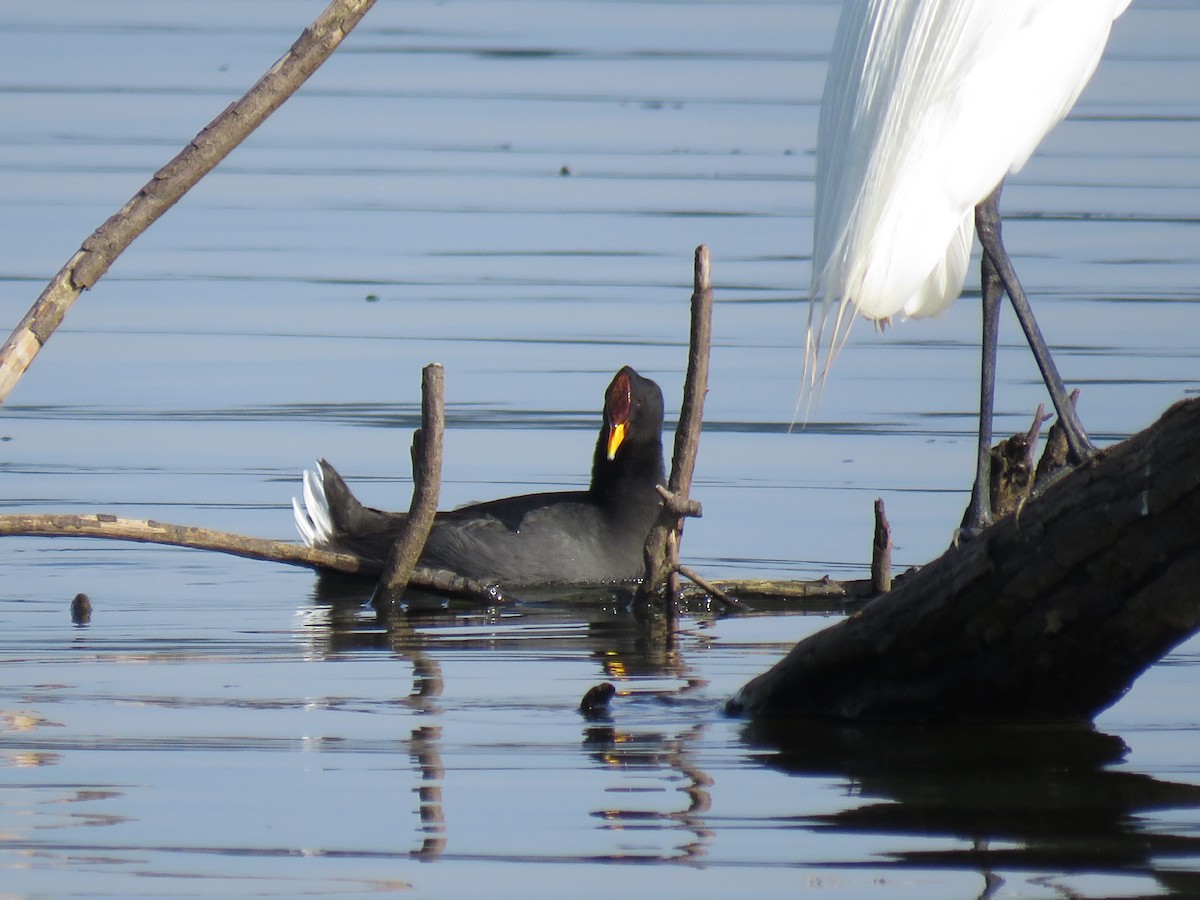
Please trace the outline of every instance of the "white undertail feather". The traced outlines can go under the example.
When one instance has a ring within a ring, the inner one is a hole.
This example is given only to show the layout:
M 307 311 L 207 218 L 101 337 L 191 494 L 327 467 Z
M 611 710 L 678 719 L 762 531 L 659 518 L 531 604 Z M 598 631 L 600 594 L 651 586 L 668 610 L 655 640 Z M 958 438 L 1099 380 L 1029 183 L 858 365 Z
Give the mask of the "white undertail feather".
M 952 304 L 963 288 L 973 234 L 973 209 L 1010 173 L 1020 169 L 1048 131 L 1071 109 L 1101 57 L 1113 20 L 1127 7 L 1127 0 L 845 0 L 832 53 L 819 120 L 810 308 L 805 345 L 804 386 L 812 403 L 857 314 L 877 321 L 936 315 Z
M 303 507 L 300 500 L 294 497 L 292 503 L 296 527 L 305 544 L 310 547 L 316 547 L 324 545 L 333 537 L 334 531 L 327 499 L 324 490 L 322 471 L 319 466 L 314 470 L 304 470 L 303 475 Z

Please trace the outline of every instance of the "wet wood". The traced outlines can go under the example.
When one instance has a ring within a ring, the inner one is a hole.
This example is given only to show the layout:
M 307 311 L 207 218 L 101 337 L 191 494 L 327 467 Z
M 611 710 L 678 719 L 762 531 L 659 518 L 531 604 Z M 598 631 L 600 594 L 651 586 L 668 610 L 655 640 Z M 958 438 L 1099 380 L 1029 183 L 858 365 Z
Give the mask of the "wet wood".
M 1029 497 L 1034 487 L 1035 455 L 1040 428 L 1044 421 L 1044 405 L 1039 405 L 1029 432 L 1015 434 L 995 445 L 990 451 L 989 486 L 991 507 L 994 518 L 998 519 L 1017 510 Z M 1065 432 L 1063 440 L 1065 448 Z
M 875 593 L 884 593 L 890 590 L 892 582 L 892 571 L 891 566 L 893 545 L 891 537 L 890 525 L 886 516 L 885 506 L 881 497 L 874 500 L 874 531 L 872 547 L 871 574 L 871 583 Z
M 280 60 L 276 62 L 242 98 L 229 106 L 154 176 L 118 211 L 93 232 L 44 289 L 38 299 L 0 350 L 0 399 L 2 403 L 83 290 L 91 288 L 135 238 L 140 235 L 263 122 L 325 61 L 373 4 L 375 0 L 333 0 Z
M 700 505 L 688 497 L 698 452 L 705 397 L 707 393 L 712 326 L 711 317 L 713 298 L 711 283 L 710 258 L 707 246 L 699 245 L 694 252 L 694 277 L 689 345 L 689 359 L 680 418 L 676 430 L 671 470 L 662 508 L 657 522 L 648 536 L 645 547 L 645 573 L 635 599 L 643 605 L 655 602 L 670 578 L 676 575 L 679 565 L 678 544 L 683 532 L 685 516 L 701 516 Z M 672 584 L 666 607 L 668 613 L 672 612 L 678 597 L 677 582 Z
M 743 687 L 727 706 L 731 712 L 757 716 L 780 715 L 828 716 L 855 719 L 1089 719 L 1124 695 L 1136 677 L 1200 627 L 1200 399 L 1174 405 L 1150 428 L 1091 459 L 973 539 L 960 543 L 852 616 L 797 644 L 779 664 Z
M 707 580 L 689 567 L 680 564 L 676 568 L 677 572 L 697 586 L 710 598 L 726 609 L 742 612 L 750 612 L 750 607 L 731 595 L 715 584 Z
M 430 364 L 422 370 L 422 393 L 421 426 L 414 434 L 412 447 L 413 493 L 409 511 L 398 539 L 393 547 L 372 599 L 372 605 L 385 618 L 398 607 L 426 543 L 436 515 L 440 493 L 444 428 L 444 370 L 440 364 Z
M 1034 490 L 1039 490 L 1067 470 L 1069 449 L 1064 428 L 1056 421 L 1049 430 L 1045 448 L 1036 468 L 1034 479 Z M 1075 388 L 1069 396 L 1070 402 L 1075 405 L 1079 397 L 1079 390 Z
M 367 577 L 378 577 L 383 569 L 377 562 L 351 553 L 329 551 L 287 541 L 270 540 L 199 527 L 125 518 L 104 514 L 0 515 L 0 536 L 83 537 L 158 544 L 225 553 L 241 557 Z M 707 581 L 682 565 L 683 574 L 697 585 L 696 593 L 725 596 L 728 607 L 740 611 L 753 611 L 753 600 L 770 600 L 773 607 L 790 600 L 828 600 L 823 608 L 842 609 L 873 594 L 869 580 L 836 581 L 827 577 L 817 580 L 767 580 L 759 579 Z M 450 572 L 417 566 L 408 583 L 422 589 L 451 596 L 470 598 L 492 606 L 511 602 L 515 599 L 503 590 L 501 585 L 462 577 Z
M 825 577 L 815 580 L 784 580 L 762 579 L 719 580 L 712 582 L 722 590 L 752 604 L 757 600 L 774 602 L 795 600 L 802 601 L 826 600 L 825 608 L 839 609 L 877 595 L 869 578 L 843 581 Z
M 270 540 L 192 526 L 179 525 L 149 520 L 136 520 L 104 514 L 57 514 L 23 515 L 0 515 L 0 535 L 22 536 L 99 538 L 159 544 L 225 553 L 246 558 L 294 565 L 355 575 L 378 576 L 381 570 L 379 563 L 352 554 L 333 552 L 291 542 Z M 467 579 L 446 571 L 417 567 L 409 581 L 412 585 L 447 595 L 468 597 L 492 605 L 507 601 L 503 593 L 496 585 L 473 579 Z

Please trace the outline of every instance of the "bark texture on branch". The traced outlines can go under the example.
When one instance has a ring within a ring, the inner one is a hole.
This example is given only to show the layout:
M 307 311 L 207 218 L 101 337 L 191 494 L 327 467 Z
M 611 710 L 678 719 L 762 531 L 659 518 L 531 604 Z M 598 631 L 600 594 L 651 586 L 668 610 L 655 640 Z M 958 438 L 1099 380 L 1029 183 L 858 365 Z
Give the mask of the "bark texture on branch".
M 0 535 L 18 536 L 69 537 L 100 538 L 159 544 L 220 552 L 252 559 L 266 560 L 315 568 L 322 568 L 349 574 L 375 574 L 380 566 L 352 554 L 333 552 L 290 542 L 257 538 L 193 526 L 178 525 L 150 520 L 139 520 L 104 514 L 0 514 Z
M 154 176 L 117 212 L 92 233 L 48 285 L 0 350 L 0 399 L 2 403 L 83 290 L 90 288 L 104 275 L 119 255 L 141 234 L 269 116 L 326 60 L 376 0 L 334 0 L 287 51 L 240 100 L 230 105 Z
M 874 529 L 872 545 L 871 576 L 871 584 L 876 592 L 882 594 L 890 590 L 892 583 L 892 556 L 893 546 L 890 527 L 882 498 L 877 498 L 874 502 Z
M 699 505 L 690 499 L 689 493 L 698 451 L 705 397 L 707 392 L 711 333 L 712 294 L 709 249 L 701 244 L 694 252 L 694 288 L 691 300 L 691 320 L 689 346 L 689 361 L 679 422 L 676 430 L 671 471 L 659 519 L 648 536 L 645 547 L 646 571 L 637 593 L 638 602 L 646 603 L 656 597 L 679 566 L 678 539 L 682 532 L 685 515 L 700 516 Z M 676 539 L 673 546 L 669 538 L 673 533 Z M 675 601 L 673 595 L 669 600 L 669 607 Z
M 436 515 L 440 492 L 444 429 L 444 370 L 440 364 L 432 363 L 422 370 L 422 395 L 421 428 L 414 433 L 412 448 L 413 494 L 408 515 L 400 536 L 392 550 L 372 600 L 376 610 L 386 615 L 397 607 L 411 578 L 426 543 Z
M 289 542 L 258 538 L 198 527 L 124 518 L 106 514 L 15 514 L 0 516 L 0 536 L 83 537 L 159 544 L 226 553 L 245 558 L 289 564 L 353 575 L 378 576 L 382 568 L 377 562 L 354 554 L 335 552 Z M 446 595 L 467 597 L 491 605 L 509 602 L 497 586 L 474 579 L 463 578 L 449 571 L 417 567 L 410 578 L 410 584 Z
M 727 705 L 730 712 L 757 716 L 794 715 L 895 719 L 1089 719 L 1121 697 L 1137 676 L 1200 627 L 1200 399 L 1174 405 L 1153 427 L 1100 454 L 976 538 L 959 544 L 851 617 L 798 643 L 778 665 L 745 685 Z

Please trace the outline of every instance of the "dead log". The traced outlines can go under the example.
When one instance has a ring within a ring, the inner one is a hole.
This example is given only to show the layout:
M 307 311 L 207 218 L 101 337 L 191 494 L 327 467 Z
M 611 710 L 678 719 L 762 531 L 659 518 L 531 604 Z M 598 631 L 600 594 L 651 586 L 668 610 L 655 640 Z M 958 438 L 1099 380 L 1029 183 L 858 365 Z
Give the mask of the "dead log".
M 1154 426 L 1101 453 L 971 540 L 959 544 L 850 617 L 798 643 L 776 666 L 745 685 L 727 704 L 728 712 L 753 716 L 792 715 L 857 719 L 976 720 L 1088 720 L 1120 698 L 1139 674 L 1200 628 L 1200 399 L 1173 405 Z

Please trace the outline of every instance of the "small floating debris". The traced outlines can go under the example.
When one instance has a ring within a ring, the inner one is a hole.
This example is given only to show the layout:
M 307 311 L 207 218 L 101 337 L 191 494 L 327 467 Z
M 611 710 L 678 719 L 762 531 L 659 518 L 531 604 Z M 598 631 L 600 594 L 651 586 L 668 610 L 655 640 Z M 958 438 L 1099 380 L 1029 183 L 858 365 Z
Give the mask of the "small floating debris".
M 77 593 L 73 599 L 70 606 L 71 621 L 77 625 L 85 625 L 90 623 L 92 612 L 92 606 L 89 597 L 84 593 Z
M 605 682 L 594 686 L 585 693 L 581 701 L 579 709 L 582 714 L 589 719 L 602 717 L 607 715 L 609 711 L 609 704 L 616 692 L 615 685 Z

